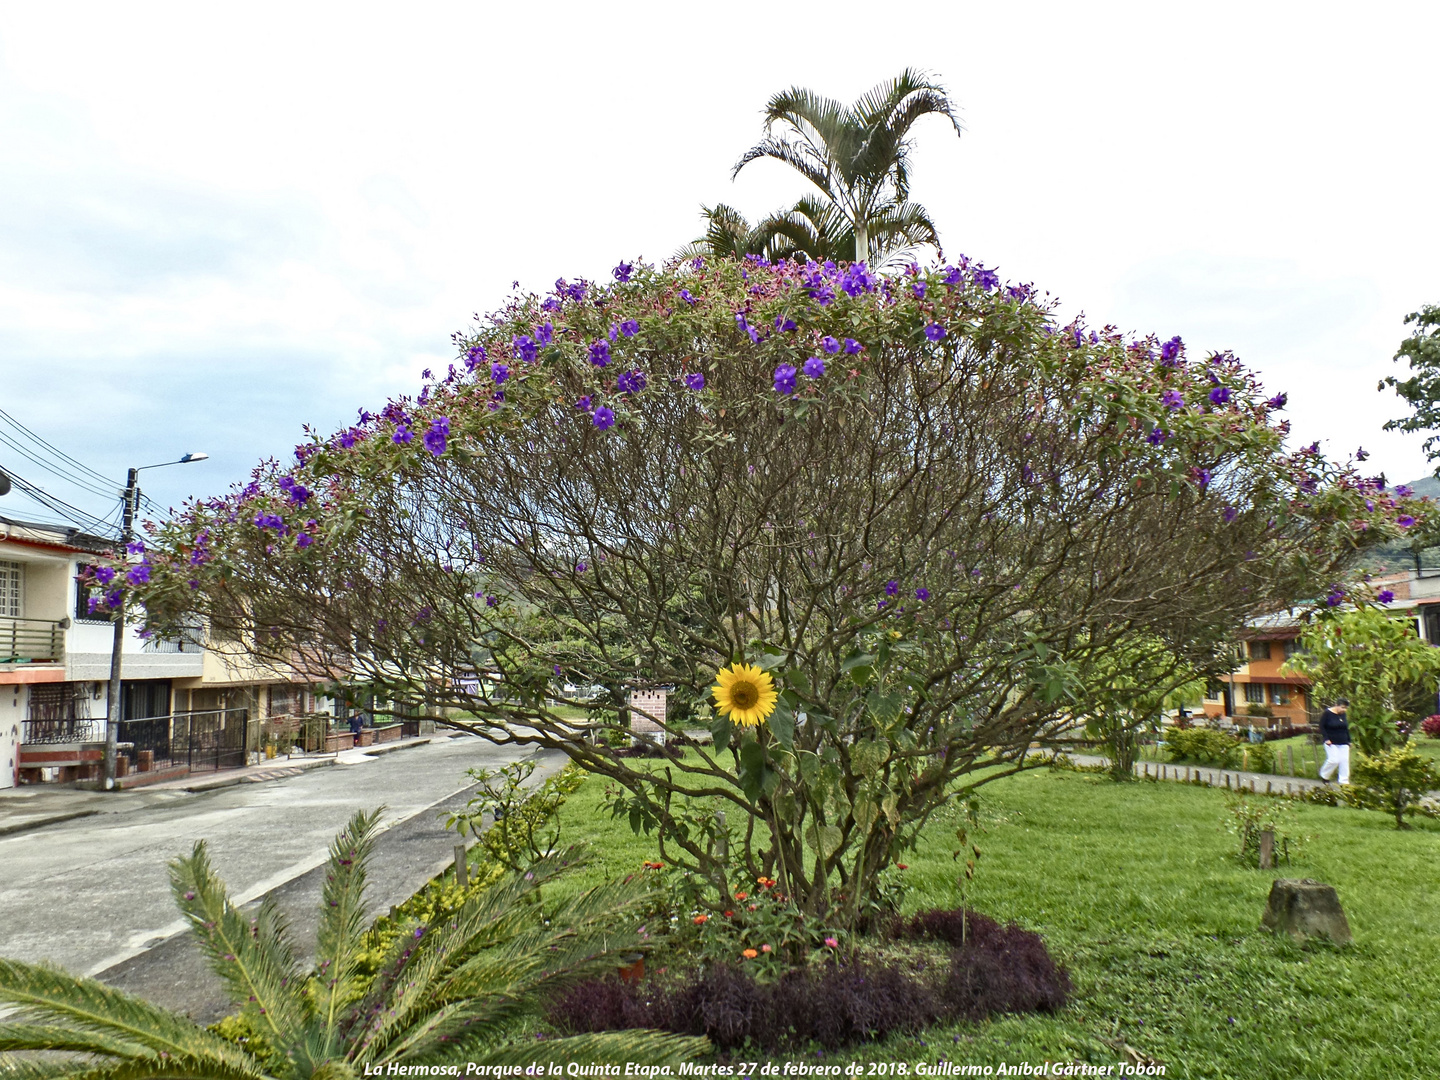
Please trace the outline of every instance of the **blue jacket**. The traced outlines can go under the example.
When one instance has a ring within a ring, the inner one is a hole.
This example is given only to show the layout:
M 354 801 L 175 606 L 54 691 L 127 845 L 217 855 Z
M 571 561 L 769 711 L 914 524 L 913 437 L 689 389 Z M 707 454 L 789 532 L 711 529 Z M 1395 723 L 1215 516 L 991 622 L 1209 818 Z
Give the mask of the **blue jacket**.
M 1349 745 L 1351 740 L 1347 721 L 1345 716 L 1326 709 L 1321 715 L 1319 724 L 1322 740 L 1337 745 Z

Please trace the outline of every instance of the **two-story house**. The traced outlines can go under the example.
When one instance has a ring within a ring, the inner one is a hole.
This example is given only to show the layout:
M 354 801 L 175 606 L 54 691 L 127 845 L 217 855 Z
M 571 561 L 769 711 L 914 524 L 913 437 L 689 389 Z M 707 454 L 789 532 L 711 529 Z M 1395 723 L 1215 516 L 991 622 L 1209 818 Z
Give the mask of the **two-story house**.
M 1256 727 L 1289 727 L 1314 722 L 1320 711 L 1312 700 L 1310 680 L 1302 676 L 1281 672 L 1285 662 L 1295 651 L 1305 624 L 1287 612 L 1252 621 L 1246 628 L 1236 646 L 1236 670 L 1209 685 L 1203 707 L 1206 716 L 1214 718 L 1226 717 Z
M 0 788 L 20 783 L 97 778 L 102 765 L 108 712 L 108 686 L 113 645 L 113 621 L 90 611 L 90 594 L 75 578 L 92 559 L 114 547 L 116 541 L 60 526 L 0 518 Z M 269 715 L 324 708 L 310 679 L 292 671 L 280 672 L 204 649 L 200 627 L 171 640 L 141 636 L 138 623 L 131 623 L 123 636 L 119 741 L 128 745 L 123 768 L 188 767 L 198 752 L 209 767 L 242 764 L 257 742 L 254 721 Z

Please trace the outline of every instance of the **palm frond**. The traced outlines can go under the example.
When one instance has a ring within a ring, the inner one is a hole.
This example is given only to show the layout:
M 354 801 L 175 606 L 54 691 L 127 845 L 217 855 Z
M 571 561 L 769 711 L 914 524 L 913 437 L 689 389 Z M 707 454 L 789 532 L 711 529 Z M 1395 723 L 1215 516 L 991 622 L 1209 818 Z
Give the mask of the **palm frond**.
M 732 180 L 747 163 L 762 158 L 772 158 L 790 166 L 811 182 L 829 197 L 837 201 L 843 195 L 832 180 L 832 167 L 834 163 L 811 146 L 785 139 L 768 136 L 743 155 L 732 170 Z
M 107 1031 L 84 1026 L 72 1026 L 61 1024 L 33 1024 L 0 1022 L 0 1051 L 63 1051 L 104 1055 L 119 1058 L 151 1057 L 154 1052 L 143 1044 Z
M 170 863 L 171 886 L 176 902 L 213 969 L 224 982 L 232 1000 L 255 1022 L 256 1027 L 272 1034 L 281 1043 L 294 1036 L 308 1021 L 303 979 L 286 936 L 284 924 L 272 899 L 267 897 L 252 924 L 231 903 L 226 889 L 211 867 L 204 841 L 197 842 L 190 856 Z
M 164 1054 L 178 1060 L 202 1061 L 233 1076 L 262 1076 L 253 1056 L 180 1015 L 95 981 L 50 967 L 0 959 L 0 1002 L 17 1008 L 6 1026 L 13 1035 L 26 1025 L 49 1040 L 73 1040 L 62 1045 L 51 1042 L 37 1046 L 9 1045 L 9 1049 L 67 1049 L 86 1039 L 95 1047 L 108 1040 L 109 1050 L 96 1050 L 123 1058 L 131 1044 L 144 1049 L 135 1059 L 148 1059 Z
M 370 812 L 357 812 L 330 846 L 317 939 L 317 1014 L 325 1030 L 333 1030 L 344 1007 L 360 994 L 354 978 L 366 928 L 365 910 L 366 866 L 374 847 L 375 831 L 384 808 L 380 807 Z
M 940 240 L 935 226 L 924 207 L 915 203 L 890 203 L 882 208 L 870 219 L 869 226 L 874 257 L 872 261 L 877 265 L 900 257 L 915 247 L 929 245 L 941 251 Z

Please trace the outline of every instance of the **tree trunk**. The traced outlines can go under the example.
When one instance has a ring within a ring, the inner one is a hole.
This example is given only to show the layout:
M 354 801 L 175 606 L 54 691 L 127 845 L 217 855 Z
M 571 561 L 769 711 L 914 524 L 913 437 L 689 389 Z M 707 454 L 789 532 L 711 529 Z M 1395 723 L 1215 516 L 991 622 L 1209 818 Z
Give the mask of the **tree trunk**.
M 856 255 L 856 262 L 868 262 L 869 255 L 868 250 L 868 230 L 867 225 L 863 218 L 857 218 L 855 225 Z

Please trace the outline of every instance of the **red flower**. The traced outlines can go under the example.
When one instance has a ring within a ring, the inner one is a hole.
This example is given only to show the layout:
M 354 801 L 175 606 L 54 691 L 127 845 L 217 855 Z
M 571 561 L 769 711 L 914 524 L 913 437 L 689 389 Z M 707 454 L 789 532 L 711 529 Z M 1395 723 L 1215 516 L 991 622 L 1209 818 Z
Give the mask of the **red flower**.
M 724 917 L 729 918 L 733 917 L 734 913 L 733 910 L 727 910 L 723 912 Z
M 903 871 L 908 869 L 908 864 L 900 863 L 895 864 L 897 869 Z
M 708 914 L 701 914 L 694 917 L 693 921 L 695 925 L 700 925 L 704 923 L 708 920 L 709 916 Z

